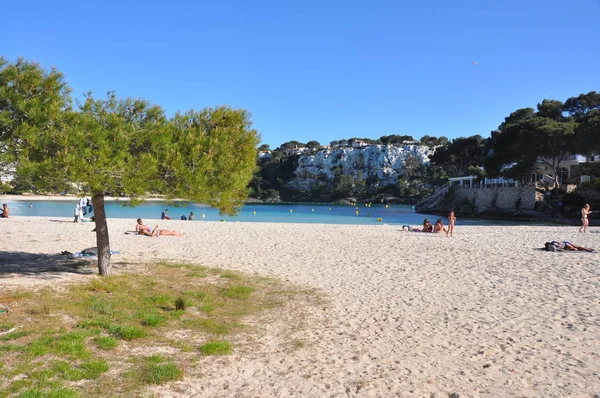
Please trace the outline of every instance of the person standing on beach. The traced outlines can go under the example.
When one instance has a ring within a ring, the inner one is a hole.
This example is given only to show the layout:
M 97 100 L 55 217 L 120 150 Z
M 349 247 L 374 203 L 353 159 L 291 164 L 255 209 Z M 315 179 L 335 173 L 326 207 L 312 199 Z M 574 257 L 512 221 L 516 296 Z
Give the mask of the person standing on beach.
M 79 202 L 79 203 L 81 210 L 82 211 L 84 216 L 87 215 L 87 205 L 86 198 L 84 197 L 82 197 Z
M 194 213 L 192 212 L 191 211 L 188 217 L 188 220 L 192 221 L 194 218 Z
M 589 214 L 593 213 L 590 211 L 590 206 L 589 204 L 585 204 L 585 205 L 581 210 L 581 215 L 582 225 L 579 230 L 579 232 L 587 232 L 587 228 L 589 225 L 588 214 Z
M 454 226 L 456 219 L 454 212 L 455 211 L 451 211 L 448 216 L 449 224 L 448 228 L 446 232 L 447 236 L 453 237 L 453 232 Z
M 2 212 L 0 214 L 0 218 L 9 218 L 9 209 L 7 204 L 3 204 L 2 208 Z
M 74 222 L 83 221 L 83 217 L 82 210 L 79 200 L 76 204 L 74 211 Z

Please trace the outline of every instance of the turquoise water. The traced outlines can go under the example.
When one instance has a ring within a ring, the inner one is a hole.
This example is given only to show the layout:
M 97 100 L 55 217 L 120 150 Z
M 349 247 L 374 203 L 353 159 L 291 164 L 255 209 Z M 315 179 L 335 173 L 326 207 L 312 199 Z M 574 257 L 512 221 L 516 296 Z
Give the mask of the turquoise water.
M 236 216 L 219 215 L 218 211 L 205 205 L 190 203 L 176 205 L 152 201 L 135 207 L 123 206 L 122 202 L 106 202 L 106 212 L 108 218 L 143 219 L 160 219 L 161 213 L 164 209 L 169 209 L 168 215 L 174 220 L 179 220 L 181 216 L 194 212 L 197 222 L 205 221 L 258 222 L 301 223 L 344 224 L 387 224 L 420 226 L 425 217 L 434 222 L 441 216 L 415 213 L 411 206 L 395 205 L 378 205 L 372 204 L 370 208 L 364 205 L 302 204 L 246 204 Z M 11 215 L 33 217 L 39 216 L 48 217 L 73 217 L 76 201 L 6 201 L 10 209 Z M 502 225 L 515 223 L 495 220 L 471 219 L 459 218 L 457 225 Z M 447 219 L 443 216 L 443 222 L 447 224 Z M 381 221 L 376 220 L 381 217 Z

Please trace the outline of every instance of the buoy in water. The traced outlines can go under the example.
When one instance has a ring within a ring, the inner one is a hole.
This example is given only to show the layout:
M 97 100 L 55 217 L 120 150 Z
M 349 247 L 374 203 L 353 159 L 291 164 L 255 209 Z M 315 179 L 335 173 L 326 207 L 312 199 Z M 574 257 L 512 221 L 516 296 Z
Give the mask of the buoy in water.
M 359 213 L 359 211 L 357 209 L 356 212 L 355 212 L 357 216 Z
M 256 215 L 256 211 L 253 211 L 253 214 Z
M 381 216 L 380 218 L 377 218 L 378 223 L 379 222 L 382 221 L 382 220 Z

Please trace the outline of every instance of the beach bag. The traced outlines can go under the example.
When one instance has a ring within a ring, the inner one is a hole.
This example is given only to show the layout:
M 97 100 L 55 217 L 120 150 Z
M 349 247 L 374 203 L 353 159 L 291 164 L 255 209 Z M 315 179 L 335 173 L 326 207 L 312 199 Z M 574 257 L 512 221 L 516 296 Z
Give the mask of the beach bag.
M 81 251 L 82 254 L 87 255 L 97 256 L 98 255 L 98 251 L 97 247 L 89 247 L 91 248 L 87 248 Z

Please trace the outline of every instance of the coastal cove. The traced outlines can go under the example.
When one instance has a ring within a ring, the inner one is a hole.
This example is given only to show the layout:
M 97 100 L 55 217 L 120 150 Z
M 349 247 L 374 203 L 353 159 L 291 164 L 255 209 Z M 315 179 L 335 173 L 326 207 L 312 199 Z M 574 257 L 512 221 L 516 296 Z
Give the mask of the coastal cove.
M 310 203 L 280 203 L 276 204 L 248 203 L 241 208 L 238 214 L 231 216 L 219 214 L 218 210 L 202 204 L 183 202 L 167 202 L 156 200 L 149 200 L 134 207 L 128 205 L 128 201 L 121 199 L 106 200 L 106 213 L 109 218 L 134 219 L 160 219 L 161 212 L 165 209 L 169 209 L 169 215 L 172 220 L 180 220 L 182 216 L 189 216 L 190 212 L 194 212 L 196 221 L 261 222 L 290 223 L 372 225 L 383 224 L 420 226 L 425 218 L 433 222 L 440 218 L 447 224 L 446 216 L 416 213 L 411 205 L 357 204 L 358 205 Z M 77 197 L 0 196 L 0 202 L 8 204 L 12 216 L 37 217 L 72 217 Z M 514 221 L 491 219 L 460 218 L 457 225 L 516 225 Z

